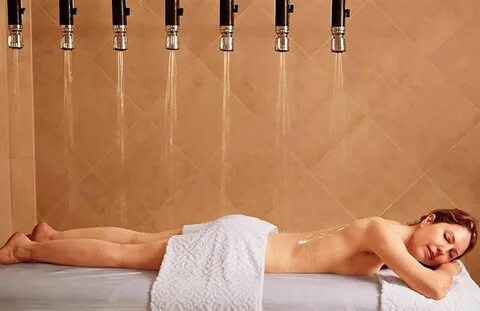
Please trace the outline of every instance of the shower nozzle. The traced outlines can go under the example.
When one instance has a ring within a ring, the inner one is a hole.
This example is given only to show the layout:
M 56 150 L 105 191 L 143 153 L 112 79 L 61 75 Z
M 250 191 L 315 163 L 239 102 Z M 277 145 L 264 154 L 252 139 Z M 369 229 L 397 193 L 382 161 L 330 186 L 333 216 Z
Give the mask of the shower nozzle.
M 119 51 L 123 51 L 127 50 L 127 18 L 130 14 L 130 8 L 128 8 L 126 0 L 112 0 L 112 20 L 114 36 L 113 39 L 113 49 Z
M 345 0 L 332 0 L 331 33 L 332 33 L 331 46 L 331 51 L 335 53 L 342 53 L 346 51 L 345 34 L 346 29 L 345 26 L 345 18 L 350 17 L 350 10 L 345 8 Z
M 22 0 L 8 0 L 8 15 L 9 33 L 7 41 L 9 47 L 13 49 L 21 49 L 23 46 L 23 32 L 22 15 L 26 9 L 22 7 Z
M 220 0 L 220 40 L 219 45 L 221 51 L 232 52 L 233 50 L 233 38 L 234 14 L 238 12 L 238 6 L 239 5 L 235 4 L 235 0 Z
M 60 48 L 63 50 L 74 50 L 74 16 L 77 12 L 77 10 L 74 6 L 74 0 L 59 0 L 59 21 L 61 32 Z
M 234 14 L 238 12 L 238 5 L 234 4 L 234 0 L 220 0 L 220 23 L 219 21 L 221 37 L 220 35 L 219 46 L 220 50 L 225 51 L 233 51 L 234 47 L 233 37 L 234 25 Z
M 276 33 L 275 46 L 275 50 L 279 52 L 289 52 L 289 40 L 288 36 L 289 30 L 289 14 L 294 12 L 294 5 L 289 3 L 289 0 L 276 0 L 275 5 L 275 27 Z
M 183 14 L 183 8 L 180 8 L 180 0 L 165 0 L 165 18 L 166 36 L 165 45 L 166 49 L 173 50 L 178 50 L 179 48 L 178 34 L 180 21 L 180 18 Z

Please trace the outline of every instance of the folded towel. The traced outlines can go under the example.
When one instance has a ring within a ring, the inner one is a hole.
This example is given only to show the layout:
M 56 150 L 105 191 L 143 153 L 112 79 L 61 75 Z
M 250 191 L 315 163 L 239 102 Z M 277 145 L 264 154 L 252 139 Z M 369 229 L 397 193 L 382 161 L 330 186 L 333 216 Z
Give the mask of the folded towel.
M 231 310 L 260 311 L 262 307 L 262 295 L 267 234 L 279 232 L 273 224 L 253 217 L 242 215 L 229 215 L 207 223 L 185 226 L 184 230 L 185 234 L 171 237 L 168 241 L 166 252 L 157 278 L 152 288 L 151 295 L 151 310 L 196 310 L 200 311 Z
M 408 310 L 437 311 L 447 310 L 466 311 L 480 310 L 480 289 L 470 276 L 464 265 L 460 262 L 462 270 L 454 279 L 451 287 L 447 295 L 444 299 L 440 300 L 429 299 L 422 295 L 411 289 L 391 270 L 387 269 L 381 271 L 378 275 L 382 288 L 381 297 L 381 311 L 404 311 Z

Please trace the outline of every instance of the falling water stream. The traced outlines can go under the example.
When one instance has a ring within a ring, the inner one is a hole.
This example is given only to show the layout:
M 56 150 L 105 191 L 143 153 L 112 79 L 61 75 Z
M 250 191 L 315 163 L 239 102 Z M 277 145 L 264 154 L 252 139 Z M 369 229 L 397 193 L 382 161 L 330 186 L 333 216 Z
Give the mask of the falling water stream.
M 122 51 L 118 51 L 117 54 L 117 140 L 120 156 L 120 166 L 118 172 L 118 185 L 116 195 L 116 205 L 119 211 L 121 224 L 125 226 L 126 220 L 126 209 L 127 211 L 126 192 L 125 167 L 126 156 L 125 153 L 125 136 L 126 132 L 125 115 L 124 88 L 124 57 Z
M 10 159 L 13 159 L 15 156 L 15 147 L 14 143 L 16 135 L 16 129 L 19 124 L 18 117 L 19 119 L 20 87 L 20 83 L 19 60 L 18 61 L 19 53 L 19 49 L 12 49 L 13 73 L 12 71 L 13 90 L 13 94 L 10 95 L 14 97 L 9 101 L 9 111 L 8 109 L 9 117 L 9 145 Z M 10 168 L 10 185 L 14 183 L 13 169 Z M 11 211 L 13 216 L 13 210 L 12 211 Z
M 331 109 L 329 132 L 329 142 L 331 147 L 337 145 L 339 152 L 339 163 L 341 184 L 344 189 L 346 180 L 345 176 L 346 154 L 346 142 L 345 138 L 346 130 L 346 99 L 344 89 L 343 64 L 342 63 L 342 53 L 335 53 L 334 79 L 333 84 L 333 97 Z
M 230 117 L 229 113 L 230 107 L 230 52 L 224 52 L 224 61 L 223 84 L 223 94 L 222 117 L 222 125 L 221 148 L 221 179 L 220 183 L 221 203 L 222 207 L 226 206 L 227 198 L 226 190 L 226 186 L 228 182 L 228 171 L 226 145 L 227 138 L 230 132 Z
M 13 57 L 12 56 L 13 66 L 13 78 L 12 76 L 13 84 L 13 97 L 11 101 L 11 104 L 9 112 L 10 114 L 10 141 L 13 142 L 16 136 L 16 131 L 19 124 L 18 117 L 19 119 L 20 90 L 19 92 L 20 85 L 19 58 L 19 49 L 12 49 Z M 14 152 L 13 147 L 11 144 L 10 148 L 10 152 Z M 13 156 L 10 157 L 13 158 Z
M 72 170 L 73 164 L 73 153 L 72 153 L 74 142 L 73 114 L 72 99 L 72 84 L 73 80 L 72 73 L 72 51 L 66 50 L 64 52 L 64 92 L 63 96 L 64 102 L 63 110 L 64 126 L 64 156 L 66 168 L 67 200 L 68 219 L 71 221 L 72 212 L 75 208 L 72 188 L 74 184 L 73 179 L 73 174 Z
M 166 89 L 166 96 L 164 110 L 164 133 L 169 133 L 165 140 L 165 145 L 163 149 L 163 160 L 168 170 L 169 188 L 169 194 L 173 193 L 175 182 L 174 153 L 174 140 L 177 118 L 176 93 L 176 84 L 177 76 L 176 59 L 175 50 L 169 51 L 168 75 Z
M 277 159 L 277 165 L 278 177 L 274 191 L 274 205 L 279 207 L 283 210 L 286 204 L 287 192 L 288 170 L 287 159 L 288 154 L 287 145 L 287 138 L 290 131 L 290 117 L 287 92 L 286 56 L 286 53 L 279 53 L 280 57 L 279 72 L 279 77 L 277 105 L 276 109 L 277 125 L 275 147 L 275 159 Z

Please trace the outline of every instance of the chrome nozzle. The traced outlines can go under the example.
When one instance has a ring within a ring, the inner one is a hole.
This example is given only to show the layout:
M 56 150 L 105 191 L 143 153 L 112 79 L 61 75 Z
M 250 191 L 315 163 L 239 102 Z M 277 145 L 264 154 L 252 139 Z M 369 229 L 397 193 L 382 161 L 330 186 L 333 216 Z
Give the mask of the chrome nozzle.
M 179 27 L 176 25 L 167 25 L 166 28 L 166 36 L 165 45 L 166 49 L 171 50 L 178 50 L 179 48 L 179 40 L 178 35 Z
M 331 51 L 335 53 L 342 53 L 346 51 L 345 31 L 345 27 L 343 26 L 339 26 L 335 27 L 332 27 L 331 30 L 332 35 L 331 44 Z
M 276 26 L 275 29 L 276 29 L 275 50 L 278 52 L 288 52 L 289 50 L 289 37 L 288 39 L 289 27 L 287 26 Z
M 114 35 L 113 40 L 113 48 L 114 50 L 123 51 L 127 50 L 127 26 L 125 25 L 114 25 L 113 28 Z
M 9 25 L 9 34 L 7 40 L 8 46 L 13 49 L 19 49 L 23 48 L 23 26 L 21 25 Z
M 61 28 L 61 33 L 60 48 L 63 50 L 73 50 L 74 48 L 74 25 L 62 25 Z
M 220 29 L 221 36 L 220 37 L 219 43 L 219 47 L 221 51 L 233 51 L 234 49 L 234 42 L 233 33 L 234 27 L 232 26 L 221 26 Z

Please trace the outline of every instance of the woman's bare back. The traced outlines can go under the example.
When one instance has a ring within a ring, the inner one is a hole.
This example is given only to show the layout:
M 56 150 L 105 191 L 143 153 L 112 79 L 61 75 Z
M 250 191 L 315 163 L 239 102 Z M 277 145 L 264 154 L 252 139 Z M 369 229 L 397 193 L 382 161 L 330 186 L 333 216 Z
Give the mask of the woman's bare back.
M 360 226 L 353 224 L 327 234 L 323 231 L 316 231 L 301 233 L 284 233 L 272 234 L 268 236 L 265 266 L 266 273 L 333 273 L 353 275 L 371 275 L 377 273 L 383 264 L 379 257 L 374 253 L 365 251 L 363 247 L 365 239 L 365 230 Z

